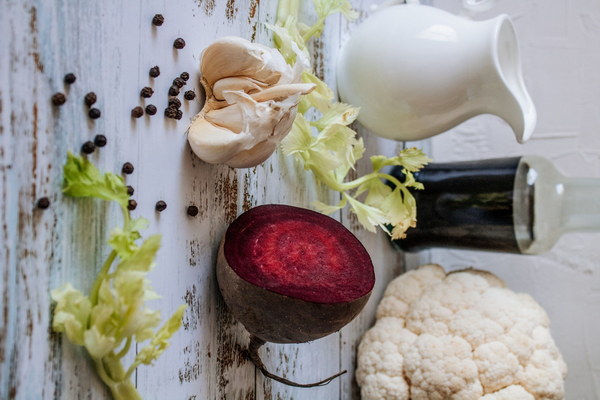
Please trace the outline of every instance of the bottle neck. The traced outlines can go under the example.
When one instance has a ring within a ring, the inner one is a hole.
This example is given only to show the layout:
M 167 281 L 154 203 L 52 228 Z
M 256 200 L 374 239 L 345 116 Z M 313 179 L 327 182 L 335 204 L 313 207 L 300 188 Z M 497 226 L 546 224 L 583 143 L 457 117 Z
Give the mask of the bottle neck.
M 563 183 L 559 183 L 556 188 L 562 199 L 561 220 L 561 227 L 562 232 L 581 232 L 600 231 L 600 179 L 594 178 L 564 178 Z

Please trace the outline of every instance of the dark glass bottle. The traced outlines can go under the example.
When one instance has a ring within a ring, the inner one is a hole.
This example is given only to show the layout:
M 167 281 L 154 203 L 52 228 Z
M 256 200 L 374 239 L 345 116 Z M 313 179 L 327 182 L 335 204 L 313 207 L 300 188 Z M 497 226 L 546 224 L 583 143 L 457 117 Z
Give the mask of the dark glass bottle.
M 425 189 L 413 192 L 417 202 L 417 228 L 409 229 L 406 239 L 393 241 L 395 245 L 404 251 L 415 251 L 432 247 L 445 247 L 529 254 L 538 254 L 550 249 L 562 234 L 571 231 L 600 231 L 600 179 L 586 178 L 567 178 L 561 175 L 547 159 L 534 156 L 519 157 L 448 163 L 432 163 L 415 174 L 416 179 L 424 184 Z M 401 168 L 394 168 L 390 174 L 402 178 Z

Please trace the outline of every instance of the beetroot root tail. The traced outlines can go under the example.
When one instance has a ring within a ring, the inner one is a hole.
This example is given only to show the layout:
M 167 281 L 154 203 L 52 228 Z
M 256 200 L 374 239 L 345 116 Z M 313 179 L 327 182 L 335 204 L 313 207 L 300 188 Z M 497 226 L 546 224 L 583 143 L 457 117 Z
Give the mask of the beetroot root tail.
M 336 378 L 346 373 L 346 370 L 342 371 L 323 380 L 313 383 L 303 384 L 292 381 L 269 372 L 264 365 L 258 353 L 259 348 L 265 344 L 265 341 L 253 335 L 251 335 L 248 351 L 248 355 L 250 359 L 263 375 L 271 379 L 290 386 L 307 388 L 312 387 L 322 386 L 326 385 Z

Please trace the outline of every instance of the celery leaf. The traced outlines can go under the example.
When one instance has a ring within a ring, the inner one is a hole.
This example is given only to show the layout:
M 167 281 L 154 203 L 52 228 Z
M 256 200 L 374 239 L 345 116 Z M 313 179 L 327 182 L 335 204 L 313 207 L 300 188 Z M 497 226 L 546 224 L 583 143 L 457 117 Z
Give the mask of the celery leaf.
M 394 239 L 404 237 L 406 230 L 416 225 L 416 206 L 414 198 L 408 188 L 423 189 L 423 185 L 415 180 L 413 173 L 419 170 L 431 160 L 421 150 L 414 148 L 405 149 L 393 157 L 377 155 L 371 157 L 372 172 L 350 181 L 348 175 L 365 153 L 364 143 L 349 126 L 357 117 L 359 109 L 346 104 L 335 102 L 334 93 L 328 85 L 316 76 L 310 65 L 302 73 L 303 82 L 315 84 L 317 88 L 301 99 L 292 129 L 282 143 L 283 152 L 296 158 L 306 170 L 310 170 L 318 182 L 341 194 L 341 200 L 336 206 L 313 201 L 314 208 L 328 215 L 348 205 L 364 228 L 374 233 L 379 226 Z M 277 25 L 269 28 L 275 33 L 275 45 L 286 57 L 287 62 L 292 64 L 298 55 L 307 56 L 307 41 L 322 34 L 326 17 L 339 12 L 349 19 L 356 18 L 358 14 L 352 9 L 348 0 L 312 0 L 318 21 L 309 26 L 298 21 L 299 1 L 282 0 L 279 5 Z M 382 172 L 383 167 L 401 166 L 404 174 L 403 181 Z M 309 121 L 309 116 L 321 115 Z M 394 189 L 385 182 L 392 182 Z
M 129 198 L 126 186 L 122 178 L 119 176 L 110 172 L 102 174 L 87 158 L 75 155 L 69 152 L 67 157 L 67 161 L 63 168 L 64 179 L 63 192 L 69 196 L 78 197 L 93 197 L 109 201 L 114 201 L 126 208 Z
M 159 297 L 152 288 L 146 276 L 154 265 L 161 240 L 160 235 L 153 235 L 138 244 L 142 237 L 140 231 L 148 227 L 148 221 L 143 218 L 131 219 L 127 207 L 129 197 L 122 178 L 112 173 L 101 173 L 89 160 L 69 153 L 64 168 L 64 194 L 75 197 L 93 197 L 118 203 L 123 213 L 123 226 L 115 228 L 111 231 L 108 241 L 111 252 L 104 263 L 88 296 L 68 284 L 51 292 L 52 298 L 56 303 L 52 323 L 53 331 L 64 332 L 71 342 L 85 348 L 93 360 L 100 377 L 109 388 L 115 400 L 141 399 L 130 377 L 140 363 L 148 364 L 159 356 L 168 346 L 168 341 L 181 325 L 182 314 L 187 306 L 182 306 L 168 319 L 163 327 L 157 330 L 161 320 L 160 312 L 147 307 L 145 302 Z M 120 361 L 129 351 L 134 342 L 139 344 L 150 340 L 150 344 L 144 347 L 126 371 Z

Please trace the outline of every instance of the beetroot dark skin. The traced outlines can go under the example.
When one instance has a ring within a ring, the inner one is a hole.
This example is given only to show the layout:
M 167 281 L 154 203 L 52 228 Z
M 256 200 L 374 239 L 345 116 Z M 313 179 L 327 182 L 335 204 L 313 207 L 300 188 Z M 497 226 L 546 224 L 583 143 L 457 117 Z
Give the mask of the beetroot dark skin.
M 315 340 L 326 336 L 339 330 L 353 319 L 362 309 L 368 300 L 370 292 L 354 301 L 337 303 L 318 303 L 301 300 L 276 293 L 251 284 L 239 277 L 227 263 L 223 252 L 224 242 L 222 242 L 219 252 L 217 271 L 217 277 L 222 294 L 229 309 L 233 314 L 246 328 L 250 333 L 266 341 L 276 343 L 300 343 Z
M 307 386 L 284 380 L 267 372 L 258 358 L 257 350 L 265 341 L 277 343 L 301 343 L 321 338 L 337 331 L 347 324 L 362 310 L 368 299 L 375 282 L 372 262 L 367 252 L 358 239 L 339 222 L 325 215 L 301 208 L 281 205 L 265 205 L 251 209 L 237 218 L 229 227 L 220 245 L 217 264 L 217 280 L 225 302 L 232 313 L 246 328 L 251 334 L 251 357 L 264 374 L 285 383 L 300 386 Z M 329 379 L 316 384 L 325 384 Z

